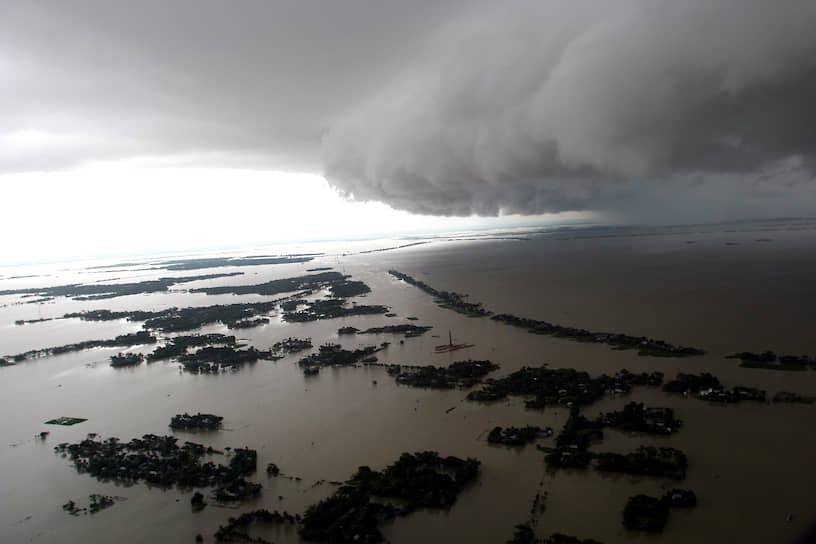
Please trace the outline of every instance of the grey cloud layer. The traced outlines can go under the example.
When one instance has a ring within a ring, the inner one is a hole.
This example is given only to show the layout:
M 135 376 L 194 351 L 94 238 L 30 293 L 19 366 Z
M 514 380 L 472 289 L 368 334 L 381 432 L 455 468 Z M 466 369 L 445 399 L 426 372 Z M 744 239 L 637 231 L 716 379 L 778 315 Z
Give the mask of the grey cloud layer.
M 453 2 L 429 2 L 421 9 L 394 9 L 380 2 L 348 0 L 342 2 L 290 1 L 141 0 L 137 2 L 64 0 L 21 2 L 0 0 L 0 142 L 0 171 L 67 166 L 91 159 L 179 153 L 246 156 L 266 167 L 320 170 L 320 138 L 336 114 L 355 104 L 410 57 L 416 38 L 459 8 Z M 36 153 L 26 151 L 25 140 L 33 130 L 50 136 Z
M 816 147 L 816 114 L 811 102 L 816 95 L 816 4 L 802 2 L 684 2 L 635 1 L 597 4 L 573 3 L 568 13 L 561 7 L 539 4 L 510 12 L 480 11 L 464 24 L 448 29 L 444 41 L 450 45 L 418 68 L 412 78 L 400 82 L 332 128 L 323 142 L 328 177 L 359 198 L 383 199 L 414 211 L 449 214 L 554 211 L 611 205 L 620 191 L 640 190 L 637 182 L 676 186 L 684 176 L 716 182 L 739 175 L 751 180 L 777 162 L 796 156 L 812 161 Z M 811 177 L 803 167 L 799 179 L 806 184 Z
M 214 1 L 66 2 L 8 4 L 0 31 L 0 170 L 59 168 L 87 160 L 147 155 L 190 156 L 270 168 L 322 171 L 334 186 L 357 199 L 379 200 L 413 212 L 451 215 L 546 212 L 568 210 L 612 210 L 635 217 L 677 210 L 679 203 L 698 210 L 738 198 L 733 214 L 752 214 L 762 209 L 797 213 L 816 203 L 812 171 L 816 154 L 816 39 L 816 6 L 813 2 L 752 0 L 643 0 L 555 2 L 309 2 Z

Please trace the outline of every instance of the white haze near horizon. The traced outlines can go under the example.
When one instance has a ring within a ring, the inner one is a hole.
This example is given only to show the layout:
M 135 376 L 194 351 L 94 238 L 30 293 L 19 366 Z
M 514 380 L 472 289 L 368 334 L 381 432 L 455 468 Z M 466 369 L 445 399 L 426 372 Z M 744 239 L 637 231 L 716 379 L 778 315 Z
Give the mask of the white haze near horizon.
M 61 172 L 31 172 L 0 175 L 0 191 L 3 203 L 0 224 L 3 239 L 0 266 L 192 251 L 232 249 L 296 242 L 325 241 L 446 232 L 481 228 L 576 222 L 586 218 L 590 214 L 570 213 L 535 216 L 501 216 L 496 218 L 423 216 L 393 209 L 382 203 L 352 201 L 341 196 L 319 175 L 257 170 L 146 165 L 115 162 L 90 164 Z

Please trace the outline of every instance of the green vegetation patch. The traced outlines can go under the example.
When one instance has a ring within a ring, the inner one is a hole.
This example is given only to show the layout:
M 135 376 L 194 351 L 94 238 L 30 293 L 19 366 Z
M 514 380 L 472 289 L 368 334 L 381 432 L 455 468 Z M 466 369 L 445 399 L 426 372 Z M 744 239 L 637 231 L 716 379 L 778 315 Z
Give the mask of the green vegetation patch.
M 638 432 L 662 435 L 669 435 L 677 431 L 681 426 L 682 422 L 674 417 L 674 413 L 671 408 L 649 407 L 642 403 L 630 402 L 622 410 L 601 414 L 597 419 L 606 427 L 612 427 L 628 432 Z
M 105 309 L 63 314 L 63 318 L 76 318 L 86 321 L 108 321 L 122 319 L 126 319 L 130 321 L 144 321 L 143 328 L 167 332 L 178 332 L 198 329 L 205 325 L 216 323 L 223 323 L 227 325 L 273 311 L 278 305 L 278 301 L 179 308 L 174 307 L 155 312 L 143 311 L 113 311 Z
M 218 465 L 212 462 L 204 462 L 204 456 L 219 453 L 198 443 L 186 442 L 180 447 L 175 437 L 148 434 L 124 443 L 115 438 L 104 440 L 86 439 L 76 444 L 62 443 L 55 447 L 55 452 L 59 454 L 66 453 L 80 473 L 87 473 L 101 481 L 112 480 L 127 483 L 141 481 L 149 484 L 168 488 L 175 485 L 181 488 L 215 487 L 214 494 L 217 500 L 224 502 L 242 500 L 257 496 L 263 487 L 259 484 L 247 481 L 245 477 L 255 472 L 257 465 L 257 451 L 247 448 L 233 448 L 228 465 Z
M 0 295 L 33 294 L 49 297 L 61 296 L 74 298 L 76 300 L 98 300 L 145 293 L 165 292 L 174 284 L 234 276 L 244 274 L 240 272 L 232 272 L 234 273 L 213 274 L 194 276 L 160 278 L 156 280 L 150 280 L 132 283 L 122 283 L 102 284 L 98 283 L 86 284 L 75 284 L 47 287 L 38 287 L 22 289 L 0 291 Z
M 387 365 L 387 373 L 396 378 L 397 383 L 414 387 L 438 389 L 451 389 L 457 387 L 471 387 L 480 382 L 482 377 L 500 367 L 488 360 L 477 361 L 471 360 L 455 362 L 446 367 L 403 365 Z
M 731 389 L 726 389 L 715 376 L 704 372 L 699 375 L 679 373 L 675 379 L 668 382 L 663 386 L 663 392 L 689 394 L 701 400 L 722 403 L 737 403 L 745 400 L 764 402 L 766 398 L 766 392 L 755 388 L 740 386 L 736 386 Z
M 623 523 L 626 528 L 632 530 L 655 532 L 661 532 L 664 528 L 667 522 L 669 514 L 669 508 L 668 504 L 660 499 L 641 494 L 630 498 L 627 502 L 623 512 Z
M 272 345 L 272 351 L 274 352 L 286 354 L 307 350 L 312 348 L 313 346 L 311 338 L 300 339 L 292 337 L 289 337 Z
M 389 325 L 370 328 L 363 331 L 358 331 L 357 334 L 403 334 L 407 337 L 417 337 L 432 329 L 430 326 L 418 326 L 410 324 L 402 324 L 400 325 Z
M 681 480 L 685 478 L 688 461 L 686 456 L 682 451 L 668 447 L 655 447 L 641 446 L 635 451 L 627 454 L 607 453 L 595 454 L 596 464 L 596 469 L 605 472 L 617 472 L 638 475 L 646 475 Z
M 670 507 L 679 508 L 694 508 L 697 503 L 696 495 L 693 491 L 681 489 L 672 489 L 661 498 L 652 497 L 643 494 L 632 497 L 628 500 L 623 512 L 623 524 L 627 529 L 632 530 L 654 532 L 661 532 L 664 528 L 669 517 Z
M 361 466 L 353 476 L 330 497 L 308 508 L 302 518 L 298 533 L 305 540 L 325 542 L 381 542 L 383 538 L 378 526 L 389 519 L 410 514 L 418 508 L 449 509 L 455 502 L 460 492 L 478 476 L 480 463 L 476 458 L 463 460 L 456 457 L 441 457 L 437 452 L 427 451 L 414 454 L 403 453 L 398 461 L 381 471 L 375 471 L 366 466 Z M 377 500 L 398 501 L 399 507 L 391 502 L 379 502 Z
M 247 364 L 256 362 L 261 359 L 270 360 L 276 360 L 283 357 L 270 350 L 261 351 L 251 347 L 244 350 L 235 348 L 231 346 L 206 346 L 194 352 L 183 355 L 178 358 L 183 367 L 184 371 L 196 373 L 214 374 L 224 369 L 236 370 Z
M 110 367 L 125 367 L 136 366 L 142 363 L 146 358 L 140 353 L 120 353 L 110 356 Z
M 229 517 L 227 525 L 219 527 L 213 536 L 217 542 L 252 542 L 263 543 L 268 541 L 258 538 L 254 538 L 250 537 L 247 531 L 252 524 L 294 525 L 299 520 L 299 516 L 294 516 L 285 511 L 281 512 L 277 511 L 271 512 L 265 509 L 261 509 L 244 513 L 237 517 Z
M 394 270 L 388 270 L 389 274 L 418 288 L 434 297 L 436 302 L 440 307 L 453 310 L 471 317 L 482 317 L 491 315 L 491 312 L 483 308 L 481 303 L 474 303 L 465 301 L 467 295 L 458 293 L 438 290 L 421 281 L 414 278 L 404 273 Z
M 361 349 L 352 350 L 346 350 L 337 344 L 328 343 L 320 346 L 318 352 L 309 355 L 301 359 L 297 364 L 303 369 L 306 374 L 316 373 L 320 368 L 329 366 L 334 367 L 349 366 L 371 357 L 375 353 L 384 347 L 368 346 Z
M 675 357 L 683 357 L 703 355 L 705 353 L 702 349 L 674 345 L 662 340 L 617 333 L 595 332 L 586 329 L 550 323 L 546 321 L 520 317 L 510 314 L 498 314 L 490 318 L 514 326 L 524 328 L 531 334 L 549 335 L 578 342 L 607 344 L 614 350 L 618 351 L 636 349 L 640 356 Z
M 232 335 L 228 336 L 218 333 L 209 333 L 211 334 L 177 336 L 169 339 L 166 345 L 157 347 L 152 353 L 146 356 L 147 362 L 152 362 L 157 360 L 177 358 L 187 353 L 188 348 L 208 345 L 221 344 L 232 346 L 236 345 L 236 337 Z
M 803 371 L 809 368 L 816 368 L 816 358 L 805 355 L 778 355 L 772 351 L 765 351 L 760 353 L 746 352 L 736 353 L 725 357 L 731 359 L 739 359 L 741 362 L 739 366 L 745 368 L 753 368 L 784 371 Z
M 190 291 L 204 293 L 208 295 L 227 294 L 241 295 L 246 294 L 273 295 L 287 292 L 304 291 L 312 291 L 325 288 L 330 289 L 334 297 L 350 297 L 370 292 L 370 288 L 362 282 L 348 280 L 347 276 L 335 271 L 328 271 L 319 273 L 273 280 L 261 284 L 208 287 L 195 289 Z
M 198 413 L 193 415 L 186 413 L 173 416 L 169 425 L 172 429 L 179 430 L 216 430 L 220 428 L 223 417 L 212 414 L 206 414 Z
M 126 500 L 122 497 L 109 496 L 100 494 L 92 494 L 88 496 L 89 502 L 88 507 L 83 507 L 72 499 L 62 505 L 62 509 L 73 516 L 77 516 L 91 514 L 95 514 L 114 505 L 116 501 Z
M 120 335 L 113 339 L 103 340 L 91 340 L 60 346 L 50 347 L 37 350 L 32 350 L 12 356 L 13 362 L 20 362 L 31 359 L 56 355 L 72 352 L 95 348 L 123 347 L 146 344 L 152 344 L 156 343 L 157 339 L 147 331 L 139 331 L 135 333 Z
M 171 271 L 203 269 L 230 266 L 238 266 L 236 267 L 302 263 L 311 261 L 313 256 L 284 256 L 274 257 L 260 256 L 258 257 L 233 257 L 189 259 L 168 261 L 163 261 L 159 263 L 160 267 Z
M 487 439 L 489 443 L 506 445 L 511 446 L 522 446 L 532 442 L 541 436 L 546 436 L 545 431 L 537 426 L 527 426 L 519 428 L 515 427 L 510 427 L 504 428 L 500 426 L 496 426 L 490 432 Z
M 603 375 L 594 378 L 586 372 L 569 369 L 550 369 L 545 365 L 537 368 L 525 367 L 503 378 L 490 380 L 484 388 L 468 393 L 467 400 L 489 402 L 505 399 L 508 395 L 533 396 L 524 403 L 531 408 L 543 408 L 548 405 L 563 405 L 567 406 L 591 404 L 601 398 L 606 392 L 623 393 L 630 392 L 633 385 L 644 385 L 657 386 L 662 383 L 663 374 L 658 372 L 637 374 L 623 370 L 613 376 Z
M 371 315 L 384 314 L 389 311 L 387 307 L 380 305 L 358 305 L 346 306 L 342 299 L 328 299 L 308 303 L 305 309 L 298 311 L 284 312 L 283 317 L 284 321 L 291 322 L 306 322 L 357 315 Z

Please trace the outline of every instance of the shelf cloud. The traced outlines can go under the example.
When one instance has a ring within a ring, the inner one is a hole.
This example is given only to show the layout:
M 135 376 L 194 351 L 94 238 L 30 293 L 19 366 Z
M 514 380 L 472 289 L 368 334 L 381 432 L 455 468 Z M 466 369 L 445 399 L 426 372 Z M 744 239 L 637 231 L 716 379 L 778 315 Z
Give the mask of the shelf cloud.
M 813 172 L 816 153 L 816 6 L 812 2 L 751 0 L 667 0 L 468 2 L 227 2 L 197 1 L 119 3 L 67 1 L 50 3 L 9 3 L 0 30 L 0 172 L 64 168 L 87 161 L 161 156 L 171 160 L 322 173 L 336 189 L 356 199 L 382 201 L 398 209 L 432 215 L 532 214 L 573 210 L 599 210 L 645 219 L 696 212 L 730 203 L 731 214 L 796 213 L 816 203 Z
M 812 184 L 812 161 L 816 147 L 816 112 L 811 103 L 816 93 L 816 9 L 813 4 L 797 2 L 644 2 L 536 4 L 507 12 L 501 7 L 481 10 L 447 28 L 422 63 L 331 128 L 323 140 L 327 178 L 358 197 L 383 200 L 416 212 L 450 214 L 534 213 L 600 207 L 627 208 L 640 191 L 659 198 L 653 185 L 667 186 L 666 197 L 679 198 L 684 186 L 692 193 L 702 184 L 720 184 L 730 192 L 742 178 L 747 192 L 770 171 L 786 170 L 785 183 Z

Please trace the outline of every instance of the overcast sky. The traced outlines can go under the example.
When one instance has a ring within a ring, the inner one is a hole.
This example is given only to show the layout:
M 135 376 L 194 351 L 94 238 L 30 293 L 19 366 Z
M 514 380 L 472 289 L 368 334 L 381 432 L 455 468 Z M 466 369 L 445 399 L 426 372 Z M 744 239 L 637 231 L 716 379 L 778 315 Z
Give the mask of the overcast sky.
M 791 0 L 464 1 L 286 0 L 0 1 L 0 178 L 3 210 L 0 227 L 17 233 L 14 255 L 105 249 L 117 238 L 130 244 L 161 249 L 162 229 L 137 230 L 175 210 L 171 247 L 241 242 L 246 232 L 233 224 L 269 199 L 269 216 L 251 226 L 270 230 L 266 241 L 275 242 L 280 207 L 310 197 L 326 209 L 315 230 L 335 233 L 470 226 L 482 221 L 469 216 L 541 215 L 540 220 L 597 216 L 625 222 L 685 222 L 812 214 L 816 207 L 816 107 L 816 3 Z M 135 218 L 94 230 L 87 217 L 121 218 L 123 208 Z M 334 220 L 352 213 L 359 218 L 353 229 Z M 198 226 L 182 237 L 180 224 Z

